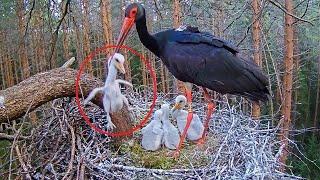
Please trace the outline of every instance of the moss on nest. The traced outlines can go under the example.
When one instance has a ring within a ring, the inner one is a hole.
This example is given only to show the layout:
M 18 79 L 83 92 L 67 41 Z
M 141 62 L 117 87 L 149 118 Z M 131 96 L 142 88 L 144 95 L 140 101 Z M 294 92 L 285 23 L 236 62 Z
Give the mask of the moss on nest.
M 118 153 L 119 155 L 124 154 L 129 155 L 131 160 L 132 166 L 149 168 L 160 169 L 186 168 L 199 168 L 208 165 L 211 161 L 208 155 L 214 153 L 218 143 L 218 139 L 214 136 L 209 136 L 206 142 L 202 148 L 198 147 L 195 143 L 187 141 L 184 145 L 184 147 L 181 151 L 180 157 L 176 161 L 172 156 L 173 151 L 163 147 L 157 151 L 148 151 L 144 150 L 141 146 L 140 141 L 137 141 L 130 145 L 127 143 L 124 144 L 119 148 Z

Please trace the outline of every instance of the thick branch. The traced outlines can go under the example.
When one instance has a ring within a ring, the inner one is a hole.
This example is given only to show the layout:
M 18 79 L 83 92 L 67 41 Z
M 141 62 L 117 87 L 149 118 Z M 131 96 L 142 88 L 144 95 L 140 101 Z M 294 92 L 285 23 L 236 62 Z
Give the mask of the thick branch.
M 6 122 L 20 117 L 33 110 L 43 104 L 58 98 L 65 97 L 75 97 L 75 82 L 77 71 L 69 68 L 58 68 L 49 71 L 37 74 L 27 79 L 16 85 L 5 90 L 0 91 L 0 95 L 4 97 L 4 108 L 0 109 L 0 122 Z M 116 131 L 124 131 L 130 129 L 132 125 L 127 107 L 125 107 L 120 111 L 111 115 L 112 120 L 117 127 Z M 97 87 L 103 86 L 103 83 L 98 79 L 90 75 L 84 74 L 81 78 L 81 90 L 85 98 L 91 91 L 91 90 Z M 98 94 L 92 102 L 101 107 L 103 107 L 101 99 L 102 99 L 102 94 Z

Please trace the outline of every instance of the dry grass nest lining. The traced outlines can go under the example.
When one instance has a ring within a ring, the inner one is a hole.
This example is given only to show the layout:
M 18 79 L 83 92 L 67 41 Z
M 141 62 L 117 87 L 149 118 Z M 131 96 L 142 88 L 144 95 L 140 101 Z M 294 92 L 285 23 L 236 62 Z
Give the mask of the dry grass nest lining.
M 111 138 L 93 132 L 83 121 L 76 107 L 73 99 L 67 98 L 57 100 L 38 109 L 38 111 L 45 111 L 44 115 L 28 144 L 23 140 L 19 141 L 21 150 L 25 155 L 24 159 L 27 165 L 28 173 L 35 179 L 48 179 L 68 177 L 73 178 L 78 177 L 113 179 L 152 178 L 156 179 L 164 177 L 181 179 L 190 178 L 206 179 L 211 178 L 231 179 L 262 178 L 272 179 L 285 178 L 300 178 L 291 174 L 285 174 L 278 171 L 278 159 L 282 150 L 276 139 L 278 128 L 271 126 L 271 120 L 267 117 L 263 117 L 260 121 L 256 121 L 241 112 L 241 103 L 235 103 L 231 105 L 225 102 L 218 102 L 217 110 L 212 118 L 209 130 L 210 135 L 204 150 L 197 149 L 194 144 L 186 145 L 179 160 L 175 161 L 167 155 L 168 150 L 162 149 L 156 152 L 147 152 L 141 149 L 139 138 L 141 137 L 139 132 L 135 133 L 133 141 L 129 141 L 116 148 L 112 146 Z M 151 98 L 142 97 L 136 92 L 130 92 L 127 96 L 134 109 L 134 116 L 138 119 L 146 113 L 150 104 Z M 195 94 L 194 109 L 202 119 L 205 115 L 205 106 L 201 94 Z M 100 121 L 99 114 L 103 114 L 100 109 L 91 108 L 87 111 L 90 117 L 96 117 L 96 121 Z M 165 102 L 173 104 L 174 98 L 167 98 L 163 95 L 159 95 L 157 105 Z M 12 169 L 13 175 L 25 171 L 18 167 Z M 150 97 L 151 93 L 145 93 Z

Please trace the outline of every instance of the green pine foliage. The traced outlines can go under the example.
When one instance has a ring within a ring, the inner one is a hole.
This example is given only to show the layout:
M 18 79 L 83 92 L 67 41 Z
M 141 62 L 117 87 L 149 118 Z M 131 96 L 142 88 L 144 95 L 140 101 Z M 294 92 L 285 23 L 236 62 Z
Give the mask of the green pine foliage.
M 320 145 L 319 134 L 315 135 L 309 134 L 301 138 L 300 136 L 301 141 L 298 141 L 301 146 L 303 147 L 303 151 L 302 152 L 308 159 L 301 157 L 301 153 L 300 155 L 299 152 L 294 152 L 296 155 L 302 159 L 297 158 L 296 156 L 292 156 L 289 160 L 292 167 L 293 173 L 302 177 L 304 177 L 308 179 L 319 179 L 320 175 Z

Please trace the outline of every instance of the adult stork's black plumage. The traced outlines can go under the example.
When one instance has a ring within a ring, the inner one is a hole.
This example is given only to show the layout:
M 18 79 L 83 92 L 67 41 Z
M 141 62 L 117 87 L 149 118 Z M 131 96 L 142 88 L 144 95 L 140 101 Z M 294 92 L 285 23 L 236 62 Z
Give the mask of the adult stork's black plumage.
M 239 52 L 234 46 L 227 42 L 216 37 L 209 33 L 203 32 L 199 32 L 197 28 L 182 28 L 166 30 L 152 35 L 147 31 L 146 23 L 145 10 L 141 4 L 133 3 L 126 8 L 124 22 L 118 40 L 117 45 L 122 45 L 134 23 L 136 24 L 136 28 L 140 39 L 143 44 L 147 48 L 160 58 L 174 76 L 181 81 L 191 84 L 195 84 L 215 91 L 223 94 L 227 93 L 240 95 L 248 98 L 254 101 L 265 101 L 268 99 L 267 78 L 260 69 L 260 68 L 251 61 L 247 61 L 235 55 Z M 191 104 L 191 90 L 187 85 L 187 92 L 188 100 Z

